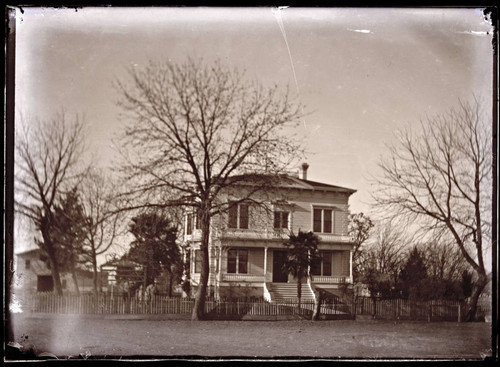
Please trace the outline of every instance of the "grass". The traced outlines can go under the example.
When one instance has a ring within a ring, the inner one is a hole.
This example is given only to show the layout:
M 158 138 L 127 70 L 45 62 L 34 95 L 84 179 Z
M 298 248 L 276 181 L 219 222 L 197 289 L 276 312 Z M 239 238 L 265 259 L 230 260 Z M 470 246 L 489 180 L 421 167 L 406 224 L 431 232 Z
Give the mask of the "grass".
M 59 316 L 52 315 L 48 318 L 34 317 L 16 313 L 12 318 L 15 342 L 28 336 L 30 346 L 36 353 L 45 352 L 53 353 L 61 358 L 74 358 L 80 355 L 102 358 L 137 357 L 195 358 L 199 357 L 230 358 L 256 358 L 260 359 L 281 358 L 328 358 L 366 359 L 383 358 L 426 359 L 483 359 L 491 355 L 491 323 L 486 323 L 363 321 L 345 320 L 312 322 L 307 320 L 285 321 L 206 321 L 192 322 L 188 320 L 143 320 L 105 319 L 97 317 Z

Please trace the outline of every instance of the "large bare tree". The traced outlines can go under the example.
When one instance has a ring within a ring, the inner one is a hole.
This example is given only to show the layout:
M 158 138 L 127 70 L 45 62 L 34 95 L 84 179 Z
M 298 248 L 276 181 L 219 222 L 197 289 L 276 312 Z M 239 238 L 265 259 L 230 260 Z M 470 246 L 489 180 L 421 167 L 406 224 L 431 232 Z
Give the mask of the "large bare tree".
M 70 190 L 81 177 L 83 169 L 81 161 L 84 150 L 84 122 L 78 115 L 71 121 L 64 112 L 60 112 L 51 119 L 46 121 L 34 120 L 25 120 L 17 125 L 16 136 L 15 179 L 15 204 L 16 212 L 29 218 L 41 235 L 41 240 L 37 242 L 43 251 L 47 255 L 56 292 L 61 295 L 62 289 L 59 271 L 57 247 L 57 241 L 53 238 L 55 221 L 55 208 L 65 192 Z
M 401 132 L 397 143 L 390 148 L 390 156 L 379 164 L 383 174 L 376 182 L 380 189 L 373 194 L 377 203 L 385 212 L 404 219 L 409 223 L 418 224 L 424 230 L 440 231 L 442 235 L 448 235 L 475 272 L 476 277 L 475 286 L 471 299 L 468 319 L 474 319 L 476 310 L 477 300 L 487 284 L 490 276 L 485 266 L 485 252 L 491 244 L 492 182 L 491 120 L 485 116 L 479 101 L 475 99 L 471 102 L 460 102 L 456 108 L 444 114 L 422 120 L 418 133 L 408 129 Z
M 258 82 L 248 80 L 242 72 L 225 68 L 219 61 L 206 64 L 201 60 L 189 60 L 179 65 L 168 61 L 151 63 L 144 67 L 136 67 L 129 70 L 128 79 L 117 82 L 121 98 L 119 104 L 131 122 L 128 126 L 122 141 L 122 151 L 126 163 L 121 167 L 131 188 L 130 193 L 139 206 L 160 206 L 185 205 L 197 210 L 200 219 L 202 262 L 200 284 L 197 290 L 192 320 L 203 319 L 209 272 L 209 255 L 208 250 L 211 220 L 214 215 L 226 212 L 232 203 L 220 199 L 220 194 L 229 188 L 241 184 L 246 184 L 248 189 L 240 200 L 251 199 L 258 192 L 273 185 L 269 179 L 289 167 L 291 157 L 296 157 L 300 151 L 295 139 L 291 137 L 302 110 L 300 105 L 290 100 L 288 90 L 282 91 L 278 86 L 264 87 Z

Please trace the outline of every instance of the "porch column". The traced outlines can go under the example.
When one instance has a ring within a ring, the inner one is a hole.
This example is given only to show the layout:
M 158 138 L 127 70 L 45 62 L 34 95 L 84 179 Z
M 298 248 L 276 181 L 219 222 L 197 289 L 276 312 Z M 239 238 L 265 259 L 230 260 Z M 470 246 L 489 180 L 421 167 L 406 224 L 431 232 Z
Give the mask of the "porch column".
M 268 248 L 266 245 L 264 248 L 264 270 L 263 268 L 264 272 L 264 282 L 266 282 L 267 278 L 266 280 L 267 270 L 267 252 Z
M 220 276 L 220 247 L 216 246 L 215 249 L 215 291 L 214 293 L 215 299 L 219 299 Z
M 355 283 L 353 281 L 353 252 L 351 248 L 350 253 L 350 279 L 351 283 Z

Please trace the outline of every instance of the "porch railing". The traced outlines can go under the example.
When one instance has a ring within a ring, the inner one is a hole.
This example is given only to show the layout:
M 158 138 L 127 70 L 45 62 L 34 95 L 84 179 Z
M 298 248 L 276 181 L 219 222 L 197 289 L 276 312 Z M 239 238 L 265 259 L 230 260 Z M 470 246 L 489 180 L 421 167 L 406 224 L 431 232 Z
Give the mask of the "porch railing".
M 262 275 L 242 274 L 233 274 L 223 273 L 222 276 L 222 281 L 237 281 L 258 282 L 263 282 L 264 280 L 264 276 Z
M 286 231 L 280 231 L 264 229 L 248 229 L 244 230 L 238 229 L 225 229 L 217 231 L 215 235 L 221 238 L 229 239 L 233 239 L 278 240 L 285 240 L 289 238 L 289 233 Z M 335 234 L 331 234 L 317 233 L 318 237 L 324 242 L 335 242 L 348 243 L 352 241 L 351 237 L 345 235 Z
M 351 283 L 351 278 L 348 276 L 313 276 L 312 282 L 313 284 L 318 283 L 343 284 L 341 283 Z

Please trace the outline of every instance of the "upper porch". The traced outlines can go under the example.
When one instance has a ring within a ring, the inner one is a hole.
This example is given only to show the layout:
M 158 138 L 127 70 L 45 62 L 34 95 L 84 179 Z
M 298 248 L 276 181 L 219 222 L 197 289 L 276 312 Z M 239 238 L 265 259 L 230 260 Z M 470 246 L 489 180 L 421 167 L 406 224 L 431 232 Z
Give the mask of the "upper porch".
M 213 240 L 228 241 L 235 240 L 276 242 L 285 242 L 289 237 L 290 231 L 288 230 L 251 229 L 214 229 L 211 234 L 211 239 Z M 331 243 L 348 244 L 352 242 L 352 238 L 346 235 L 323 233 L 315 233 L 319 238 L 322 243 Z M 185 236 L 186 241 L 193 242 L 201 241 L 201 230 L 197 229 L 194 229 L 191 234 Z

